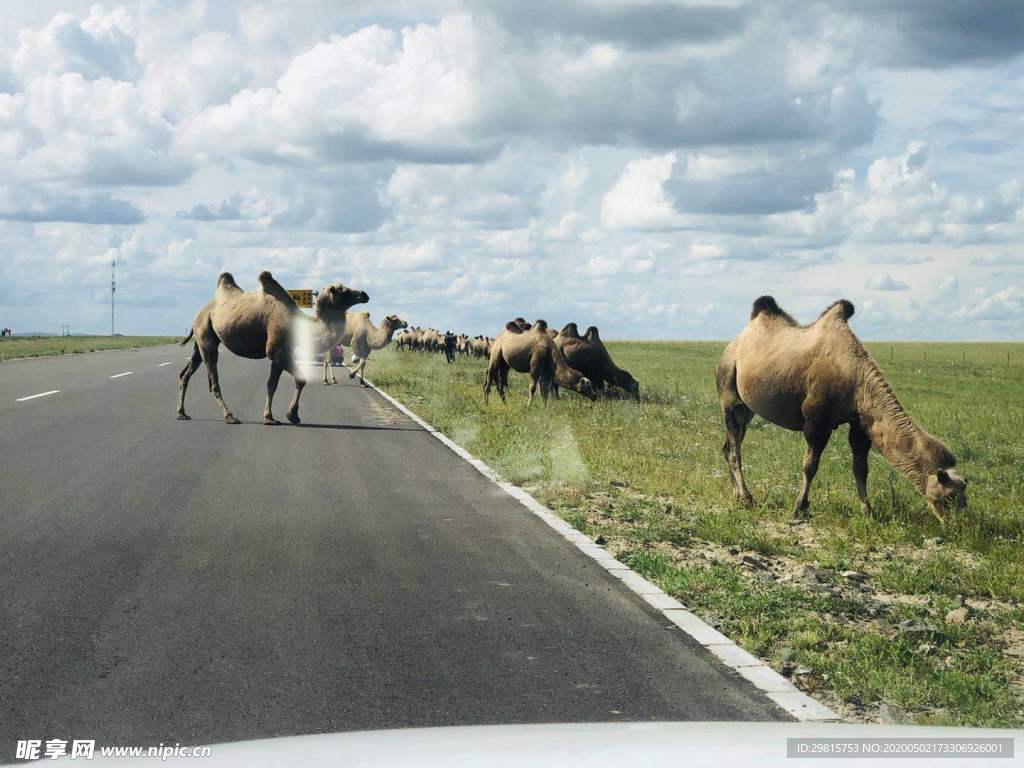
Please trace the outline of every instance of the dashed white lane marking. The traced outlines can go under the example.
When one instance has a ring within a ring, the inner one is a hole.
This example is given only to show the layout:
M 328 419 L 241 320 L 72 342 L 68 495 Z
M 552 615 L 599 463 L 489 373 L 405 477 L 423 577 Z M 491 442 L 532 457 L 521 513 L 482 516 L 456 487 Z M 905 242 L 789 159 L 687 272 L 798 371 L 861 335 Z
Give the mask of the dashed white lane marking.
M 810 722 L 842 721 L 835 712 L 797 688 L 792 683 L 759 659 L 745 651 L 724 635 L 713 628 L 655 585 L 615 558 L 585 535 L 578 531 L 522 489 L 503 480 L 483 461 L 475 457 L 394 398 L 368 381 L 368 385 L 396 408 L 410 418 L 543 521 L 569 542 L 604 568 L 681 630 L 717 657 L 719 661 L 745 678 L 783 710 L 799 721 Z
M 129 375 L 131 375 L 135 372 L 129 371 L 125 372 L 124 372 L 110 376 L 109 378 L 114 379 Z
M 19 398 L 15 398 L 17 402 L 22 402 L 51 395 L 56 394 L 60 392 L 60 390 L 53 390 L 44 392 L 23 397 Z
M 158 367 L 162 367 L 173 364 L 171 363 L 173 362 L 166 362 L 158 364 Z

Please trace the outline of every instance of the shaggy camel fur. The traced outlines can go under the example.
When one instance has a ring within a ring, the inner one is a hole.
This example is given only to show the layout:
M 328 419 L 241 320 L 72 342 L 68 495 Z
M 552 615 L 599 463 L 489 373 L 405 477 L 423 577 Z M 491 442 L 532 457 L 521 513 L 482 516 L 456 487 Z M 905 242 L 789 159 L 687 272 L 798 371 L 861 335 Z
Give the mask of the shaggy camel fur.
M 341 347 L 352 347 L 352 363 L 359 363 L 348 375 L 353 380 L 358 373 L 362 387 L 367 386 L 363 374 L 368 358 L 372 350 L 385 348 L 390 342 L 397 331 L 408 328 L 407 323 L 394 314 L 386 316 L 379 327 L 374 327 L 367 312 L 348 313 L 344 334 L 338 342 Z M 323 368 L 325 384 L 338 383 L 332 371 L 329 367 L 330 350 L 324 355 Z M 331 370 L 331 381 L 328 381 L 328 370 Z
M 596 326 L 591 326 L 585 336 L 580 336 L 576 323 L 568 323 L 555 338 L 555 342 L 564 355 L 569 365 L 592 381 L 595 387 L 602 390 L 612 386 L 621 388 L 635 399 L 639 400 L 639 384 L 628 371 L 618 368 L 600 338 Z
M 346 288 L 340 283 L 325 287 L 318 295 L 316 318 L 307 317 L 267 270 L 258 276 L 259 290 L 252 292 L 244 292 L 229 273 L 220 274 L 213 298 L 196 315 L 189 333 L 182 344 L 194 339 L 192 355 L 178 376 L 177 419 L 189 420 L 184 408 L 184 400 L 189 380 L 201 363 L 206 363 L 210 390 L 222 409 L 226 423 L 240 424 L 225 403 L 220 390 L 217 366 L 220 343 L 238 356 L 254 359 L 268 358 L 271 362 L 263 420 L 265 424 L 280 424 L 272 415 L 272 402 L 282 371 L 288 371 L 295 380 L 296 389 L 287 413 L 288 420 L 295 424 L 299 423 L 298 406 L 305 380 L 294 358 L 297 342 L 309 338 L 318 349 L 329 348 L 344 329 L 346 310 L 356 304 L 368 301 L 366 292 Z
M 564 357 L 548 333 L 547 322 L 538 319 L 532 326 L 527 325 L 527 330 L 521 329 L 525 322 L 511 321 L 506 326 L 506 330 L 495 339 L 491 351 L 484 387 L 484 402 L 488 402 L 492 384 L 497 386 L 499 395 L 504 402 L 509 369 L 530 374 L 531 379 L 529 404 L 539 389 L 542 399 L 546 403 L 549 392 L 555 384 L 571 389 L 592 400 L 596 399 L 591 382 L 567 364 Z
M 777 425 L 803 433 L 807 444 L 803 465 L 803 482 L 795 507 L 796 516 L 804 516 L 809 508 L 808 495 L 821 455 L 835 429 L 848 423 L 854 475 L 862 510 L 869 511 L 867 484 L 869 450 L 874 445 L 886 460 L 908 478 L 924 496 L 932 513 L 943 523 L 941 511 L 953 506 L 963 508 L 966 503 L 966 481 L 955 471 L 955 458 L 941 442 L 917 426 L 900 404 L 879 368 L 847 325 L 855 307 L 844 299 L 829 306 L 812 325 L 801 326 L 780 308 L 770 295 L 756 299 L 748 324 L 724 351 L 716 372 L 717 391 L 725 422 L 726 440 L 722 449 L 737 497 L 749 505 L 754 504 L 742 475 L 741 448 L 747 426 L 755 414 Z

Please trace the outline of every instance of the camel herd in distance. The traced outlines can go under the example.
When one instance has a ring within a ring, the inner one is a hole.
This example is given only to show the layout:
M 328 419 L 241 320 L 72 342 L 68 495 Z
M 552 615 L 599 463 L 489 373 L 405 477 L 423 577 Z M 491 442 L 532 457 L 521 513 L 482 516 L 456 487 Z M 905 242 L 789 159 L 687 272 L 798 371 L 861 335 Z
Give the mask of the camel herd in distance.
M 844 298 L 831 304 L 811 324 L 802 325 L 780 308 L 772 296 L 755 299 L 744 329 L 727 345 L 713 374 L 726 432 L 722 453 L 737 500 L 751 507 L 755 504 L 743 478 L 741 449 L 748 425 L 756 414 L 772 424 L 803 434 L 806 443 L 801 486 L 793 512 L 798 519 L 809 515 L 809 492 L 821 455 L 835 430 L 847 425 L 855 484 L 863 512 L 869 512 L 867 492 L 868 454 L 872 446 L 915 486 L 941 524 L 948 510 L 966 508 L 966 479 L 956 470 L 956 459 L 946 445 L 913 422 L 886 381 L 879 367 L 847 324 L 855 306 Z M 243 291 L 228 272 L 220 275 L 212 299 L 199 310 L 182 345 L 193 342 L 193 350 L 178 378 L 177 419 L 190 420 L 183 407 L 188 381 L 202 363 L 207 367 L 209 388 L 229 424 L 240 423 L 225 403 L 219 384 L 217 365 L 220 344 L 238 356 L 271 361 L 263 424 L 279 425 L 271 410 L 281 373 L 287 371 L 295 380 L 295 392 L 286 415 L 291 424 L 299 424 L 299 399 L 307 380 L 300 363 L 300 349 L 322 358 L 324 384 L 336 383 L 330 364 L 332 356 L 346 347 L 352 348 L 354 366 L 349 375 L 362 377 L 370 354 L 394 340 L 401 351 L 443 354 L 449 363 L 462 356 L 488 359 L 483 388 L 485 405 L 493 387 L 505 402 L 510 370 L 530 375 L 529 405 L 538 392 L 545 403 L 563 387 L 591 400 L 623 393 L 639 403 L 641 386 L 630 373 L 615 364 L 595 325 L 581 335 L 573 322 L 556 332 L 542 318 L 530 323 L 518 316 L 494 338 L 412 327 L 392 313 L 375 327 L 366 311 L 348 311 L 369 301 L 368 293 L 335 282 L 318 292 L 313 316 L 305 314 L 267 270 L 258 275 L 256 291 Z
M 412 351 L 443 354 L 448 363 L 454 363 L 457 357 L 489 358 L 493 338 L 481 335 L 472 337 L 463 333 L 457 335 L 450 331 L 442 332 L 433 328 L 424 328 L 413 326 L 396 338 L 396 347 L 401 351 Z

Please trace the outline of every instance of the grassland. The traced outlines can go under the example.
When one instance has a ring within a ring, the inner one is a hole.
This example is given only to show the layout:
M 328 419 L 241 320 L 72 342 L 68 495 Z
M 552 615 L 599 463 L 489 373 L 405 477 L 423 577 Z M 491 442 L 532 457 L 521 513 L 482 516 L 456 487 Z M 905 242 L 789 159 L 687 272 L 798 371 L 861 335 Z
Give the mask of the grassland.
M 526 377 L 513 375 L 513 396 L 484 408 L 481 391 L 484 362 L 464 359 L 447 366 L 442 358 L 388 349 L 374 355 L 367 370 L 373 380 L 506 477 L 525 488 L 715 626 L 851 720 L 1006 726 L 1024 726 L 1024 344 L 869 344 L 906 408 L 921 425 L 949 443 L 969 481 L 969 510 L 941 529 L 915 490 L 873 451 L 869 484 L 873 511 L 865 517 L 857 505 L 844 429 L 833 437 L 812 490 L 812 520 L 796 525 L 791 517 L 804 445 L 802 437 L 755 419 L 744 445 L 746 479 L 759 504 L 753 512 L 734 503 L 720 451 L 724 435 L 712 377 L 721 342 L 668 343 L 626 342 L 609 344 L 614 358 L 641 381 L 643 401 L 607 400 L 592 404 L 570 393 L 544 407 L 526 408 Z
M 0 361 L 22 358 L 82 353 L 113 349 L 133 348 L 176 343 L 181 338 L 161 336 L 14 336 L 0 338 Z

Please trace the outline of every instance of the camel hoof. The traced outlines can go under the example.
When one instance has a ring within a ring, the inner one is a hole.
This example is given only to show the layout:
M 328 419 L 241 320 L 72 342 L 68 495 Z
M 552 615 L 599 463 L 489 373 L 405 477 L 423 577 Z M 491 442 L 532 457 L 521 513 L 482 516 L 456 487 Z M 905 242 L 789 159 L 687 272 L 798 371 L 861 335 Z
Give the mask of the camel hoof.
M 266 416 L 263 420 L 263 425 L 278 426 L 282 424 L 279 420 L 272 418 L 266 418 Z
M 187 414 L 183 412 L 179 412 L 176 416 L 177 420 L 191 420 L 191 417 L 187 415 Z
M 349 376 L 350 379 L 354 379 L 356 374 L 354 373 L 350 373 Z
M 288 421 L 294 425 L 301 424 L 300 419 L 297 413 L 288 413 L 287 416 Z
M 233 414 L 227 414 L 225 417 L 225 424 L 241 424 L 241 421 L 236 418 Z

